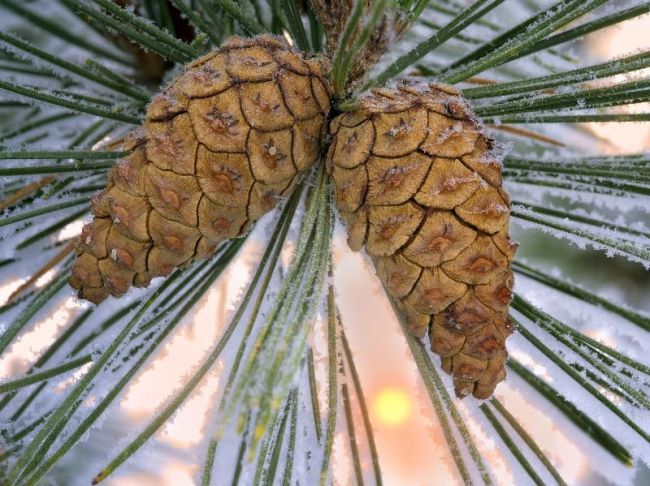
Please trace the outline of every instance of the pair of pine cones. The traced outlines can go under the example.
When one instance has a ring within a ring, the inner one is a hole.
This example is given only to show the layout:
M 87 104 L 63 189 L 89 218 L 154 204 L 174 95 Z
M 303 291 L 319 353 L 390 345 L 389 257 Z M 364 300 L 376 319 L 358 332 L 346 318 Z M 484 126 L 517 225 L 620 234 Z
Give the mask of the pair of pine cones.
M 218 49 L 186 66 L 185 72 L 151 100 L 143 128 L 126 137 L 122 149 L 130 153 L 109 172 L 107 188 L 92 199 L 93 220 L 83 228 L 69 282 L 81 298 L 96 303 L 125 294 L 131 286 L 147 287 L 153 277 L 166 276 L 175 268 L 212 255 L 220 242 L 247 233 L 256 220 L 289 195 L 304 172 L 319 160 L 327 147 L 327 168 L 333 182 L 338 210 L 348 227 L 348 243 L 353 250 L 365 249 L 374 263 L 378 276 L 405 316 L 411 333 L 419 337 L 429 334 L 431 349 L 442 357 L 442 367 L 453 376 L 457 396 L 488 398 L 505 375 L 505 339 L 513 331 L 507 314 L 514 280 L 510 266 L 517 245 L 508 237 L 509 199 L 502 187 L 500 162 L 493 153 L 493 142 L 485 136 L 462 95 L 451 86 L 405 81 L 390 89 L 377 89 L 362 97 L 354 111 L 332 114 L 327 62 L 321 58 L 309 58 L 291 48 L 282 38 L 265 35 L 250 39 L 232 37 Z

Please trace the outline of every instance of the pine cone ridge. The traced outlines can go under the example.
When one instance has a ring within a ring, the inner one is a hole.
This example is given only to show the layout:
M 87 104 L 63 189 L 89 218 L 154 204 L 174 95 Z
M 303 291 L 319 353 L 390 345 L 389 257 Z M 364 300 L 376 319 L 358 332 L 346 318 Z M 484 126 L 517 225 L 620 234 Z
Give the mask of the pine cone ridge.
M 107 188 L 91 199 L 92 221 L 83 228 L 69 282 L 82 298 L 98 304 L 109 295 L 122 296 L 131 286 L 147 287 L 153 277 L 166 276 L 175 268 L 197 259 L 211 257 L 219 241 L 245 234 L 256 220 L 275 206 L 278 200 L 289 195 L 302 173 L 316 161 L 320 152 L 322 131 L 329 108 L 331 94 L 320 59 L 307 59 L 280 37 L 264 35 L 253 38 L 231 37 L 219 48 L 187 65 L 184 73 L 151 101 L 147 111 L 144 126 L 127 137 L 122 148 L 130 154 L 118 162 L 109 173 Z
M 508 237 L 510 201 L 502 186 L 500 161 L 494 148 L 494 142 L 483 133 L 480 124 L 459 91 L 450 86 L 407 80 L 390 89 L 377 89 L 361 98 L 357 109 L 337 116 L 330 125 L 332 141 L 328 151 L 328 169 L 334 182 L 337 207 L 348 228 L 348 244 L 354 251 L 365 249 L 373 261 L 378 275 L 406 318 L 411 333 L 419 337 L 429 334 L 431 350 L 442 357 L 443 369 L 453 376 L 456 394 L 461 398 L 470 394 L 482 400 L 491 396 L 497 383 L 505 379 L 506 339 L 513 329 L 508 316 L 513 277 L 510 265 L 518 245 Z

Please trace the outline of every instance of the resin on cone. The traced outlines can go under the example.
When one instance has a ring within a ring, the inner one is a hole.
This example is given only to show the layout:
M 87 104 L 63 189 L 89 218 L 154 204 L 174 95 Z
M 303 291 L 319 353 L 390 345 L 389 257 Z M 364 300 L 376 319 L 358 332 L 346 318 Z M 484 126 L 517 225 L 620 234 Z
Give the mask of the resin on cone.
M 218 49 L 186 66 L 185 72 L 153 99 L 148 109 L 143 129 L 126 138 L 123 149 L 131 154 L 118 162 L 109 174 L 107 188 L 92 199 L 93 220 L 83 228 L 70 281 L 80 297 L 98 304 L 109 295 L 122 296 L 131 286 L 146 287 L 152 278 L 167 275 L 175 268 L 194 260 L 212 256 L 218 242 L 247 233 L 254 221 L 275 206 L 279 198 L 288 196 L 301 174 L 317 160 L 321 146 L 321 133 L 330 102 L 330 93 L 320 60 L 307 58 L 292 49 L 282 38 L 267 35 L 251 39 L 232 37 Z
M 510 205 L 502 186 L 500 161 L 495 153 L 492 140 L 485 136 L 460 92 L 446 85 L 404 81 L 394 89 L 378 89 L 360 99 L 358 109 L 335 117 L 330 126 L 332 142 L 328 152 L 328 169 L 334 181 L 338 210 L 348 226 L 348 243 L 353 250 L 365 249 L 372 259 L 378 275 L 407 320 L 410 332 L 419 337 L 429 334 L 431 349 L 441 357 L 443 369 L 452 374 L 457 396 L 473 395 L 483 399 L 491 396 L 497 383 L 505 378 L 506 338 L 513 331 L 508 315 L 513 278 L 510 267 L 517 245 L 508 236 Z

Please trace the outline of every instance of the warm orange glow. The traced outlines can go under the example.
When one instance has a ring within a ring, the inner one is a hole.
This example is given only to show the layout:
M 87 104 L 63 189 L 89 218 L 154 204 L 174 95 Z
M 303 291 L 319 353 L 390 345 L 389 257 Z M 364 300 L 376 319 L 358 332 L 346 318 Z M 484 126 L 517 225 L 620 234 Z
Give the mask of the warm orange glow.
M 128 388 L 120 407 L 133 422 L 147 421 L 172 393 L 178 392 L 189 376 L 203 360 L 218 340 L 224 327 L 228 323 L 232 305 L 250 278 L 252 263 L 258 259 L 262 247 L 256 240 L 252 240 L 241 251 L 237 260 L 232 263 L 208 294 L 201 299 L 193 312 L 170 337 L 166 345 L 162 346 L 150 366 L 143 370 Z M 223 362 L 217 361 L 202 383 L 158 433 L 156 439 L 177 449 L 195 447 L 205 435 L 206 428 L 217 397 L 217 392 L 223 366 Z
M 111 486 L 192 486 L 196 484 L 193 477 L 195 473 L 196 466 L 186 464 L 179 462 L 174 462 L 170 461 L 163 466 L 159 476 L 152 473 L 141 472 L 130 474 L 120 477 L 116 477 L 106 482 Z
M 411 413 L 411 397 L 403 390 L 398 388 L 388 387 L 381 390 L 374 399 L 374 410 L 377 417 L 383 424 L 395 426 L 403 424 L 409 417 Z
M 0 378 L 12 377 L 25 372 L 37 357 L 54 341 L 73 314 L 78 304 L 71 299 L 67 299 L 53 307 L 48 316 L 44 318 L 33 328 L 23 332 L 20 336 L 16 338 L 0 360 Z

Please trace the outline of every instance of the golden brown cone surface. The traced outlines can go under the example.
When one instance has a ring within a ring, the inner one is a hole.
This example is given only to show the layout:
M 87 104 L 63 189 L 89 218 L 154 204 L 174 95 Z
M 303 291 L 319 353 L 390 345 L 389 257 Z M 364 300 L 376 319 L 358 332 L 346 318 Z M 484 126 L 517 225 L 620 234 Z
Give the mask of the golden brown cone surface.
M 317 160 L 321 144 L 321 130 L 329 109 L 330 93 L 318 59 L 305 59 L 281 38 L 266 35 L 251 39 L 231 38 L 218 49 L 190 63 L 183 74 L 152 100 L 148 108 L 143 129 L 126 138 L 123 149 L 132 153 L 117 163 L 110 173 L 106 189 L 93 198 L 91 208 L 94 219 L 84 227 L 77 248 L 77 256 L 69 281 L 82 298 L 98 304 L 109 295 L 121 296 L 132 286 L 147 287 L 152 278 L 167 275 L 175 268 L 192 260 L 211 256 L 220 241 L 244 234 L 259 217 L 274 207 L 279 199 L 290 193 L 302 172 Z
M 394 89 L 378 89 L 361 99 L 358 109 L 335 118 L 329 127 L 333 138 L 328 154 L 328 167 L 334 182 L 338 209 L 348 227 L 348 243 L 353 250 L 365 249 L 372 259 L 379 277 L 406 317 L 411 332 L 420 338 L 429 333 L 431 349 L 442 358 L 443 368 L 453 376 L 457 396 L 473 395 L 482 399 L 488 398 L 505 375 L 505 340 L 512 330 L 508 315 L 513 279 L 510 264 L 517 246 L 508 236 L 510 204 L 501 184 L 501 164 L 493 152 L 493 141 L 484 135 L 463 97 L 451 86 L 404 81 Z

